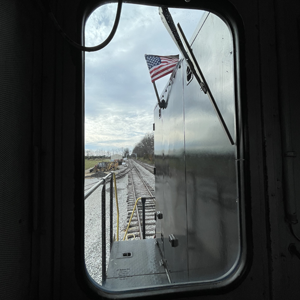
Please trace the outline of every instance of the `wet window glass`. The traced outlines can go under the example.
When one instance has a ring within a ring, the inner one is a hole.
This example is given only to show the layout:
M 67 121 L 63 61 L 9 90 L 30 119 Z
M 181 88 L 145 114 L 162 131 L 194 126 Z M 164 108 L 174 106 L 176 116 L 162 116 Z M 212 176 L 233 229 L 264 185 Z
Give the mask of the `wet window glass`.
M 136 293 L 165 288 L 172 292 L 221 286 L 231 281 L 240 266 L 242 245 L 240 212 L 241 208 L 239 154 L 237 143 L 239 118 L 236 113 L 239 100 L 236 95 L 235 68 L 236 61 L 233 36 L 227 24 L 218 16 L 204 11 L 123 4 L 119 27 L 113 40 L 103 49 L 94 53 L 85 53 L 85 262 L 88 273 L 103 291 Z M 112 3 L 101 6 L 92 13 L 85 25 L 85 46 L 92 46 L 104 40 L 111 31 L 118 4 Z

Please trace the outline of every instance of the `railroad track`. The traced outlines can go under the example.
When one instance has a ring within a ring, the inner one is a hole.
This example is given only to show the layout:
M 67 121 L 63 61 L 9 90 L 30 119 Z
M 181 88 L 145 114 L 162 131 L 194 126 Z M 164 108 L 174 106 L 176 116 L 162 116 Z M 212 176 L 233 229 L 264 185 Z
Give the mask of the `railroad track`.
M 128 180 L 128 201 L 127 206 L 128 214 L 127 223 L 129 221 L 136 199 L 140 197 L 154 197 L 154 175 L 148 173 L 146 177 L 143 173 L 144 172 L 141 166 L 134 161 L 129 159 L 129 166 L 130 170 Z M 143 219 L 142 214 L 142 204 L 141 200 L 137 203 L 136 211 L 134 214 L 127 234 L 129 239 L 143 239 L 142 230 Z M 154 218 L 155 208 L 155 199 L 147 199 L 145 205 L 145 218 L 146 234 L 146 238 L 153 238 L 155 234 L 155 222 Z
M 131 215 L 136 199 L 140 197 L 155 197 L 154 184 L 154 174 L 149 172 L 149 168 L 145 168 L 144 164 L 139 164 L 132 160 L 128 160 L 128 167 L 121 170 L 116 175 L 116 179 L 122 178 L 128 173 L 128 188 L 127 211 L 127 225 Z M 136 211 L 131 222 L 127 235 L 129 239 L 138 239 L 143 238 L 142 230 L 143 226 L 142 206 L 142 202 L 143 201 L 139 200 Z M 155 208 L 155 199 L 147 199 L 145 205 L 145 218 L 146 234 L 146 238 L 153 238 L 155 234 L 155 222 L 154 218 Z M 98 182 L 100 178 L 94 177 L 92 183 L 87 183 L 85 187 L 85 191 L 89 189 L 93 186 Z M 109 187 L 107 187 L 107 191 L 109 191 Z
M 128 173 L 130 172 L 130 167 L 127 167 L 125 168 L 116 174 L 116 179 L 122 178 L 123 177 Z
M 86 191 L 87 190 L 96 184 L 102 177 L 98 176 L 100 177 L 91 177 L 90 180 L 91 178 L 91 183 L 85 184 L 84 190 Z M 116 179 L 119 179 L 123 177 L 130 172 L 130 168 L 128 167 L 127 167 L 123 169 L 116 174 Z
M 146 163 L 142 162 L 138 160 L 134 160 L 135 163 L 137 163 L 142 166 L 147 170 L 153 174 L 154 174 L 154 169 L 155 167 Z

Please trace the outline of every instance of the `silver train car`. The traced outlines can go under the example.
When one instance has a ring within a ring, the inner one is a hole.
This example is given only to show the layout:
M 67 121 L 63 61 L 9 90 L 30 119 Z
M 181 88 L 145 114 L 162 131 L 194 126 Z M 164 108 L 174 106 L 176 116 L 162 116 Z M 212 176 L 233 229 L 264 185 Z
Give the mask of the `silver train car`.
M 226 24 L 214 14 L 205 13 L 194 33 L 190 44 L 205 77 L 206 82 L 213 94 L 234 143 L 230 141 L 209 98 L 191 71 L 191 66 L 184 58 L 179 61 L 160 97 L 161 106 L 157 105 L 154 110 L 155 132 L 155 157 L 156 239 L 114 242 L 110 256 L 107 277 L 103 282 L 104 288 L 116 291 L 151 288 L 155 290 L 164 286 L 168 289 L 177 285 L 176 290 L 190 290 L 209 287 L 212 283 L 220 287 L 229 283 L 237 277 L 244 265 L 244 247 L 241 234 L 244 228 L 242 224 L 243 198 L 240 159 L 240 149 L 241 137 L 237 124 L 241 125 L 238 113 L 238 103 L 234 78 L 234 47 L 231 34 Z
M 230 276 L 236 272 L 242 262 L 241 217 L 243 197 L 241 187 L 240 148 L 239 144 L 241 138 L 237 124 L 241 125 L 237 114 L 238 104 L 234 79 L 234 50 L 232 36 L 226 24 L 216 15 L 205 13 L 190 42 L 192 50 L 204 75 L 231 135 L 235 142 L 231 144 L 212 104 L 208 96 L 203 90 L 192 73 L 186 60 L 182 59 L 178 64 L 161 96 L 160 101 L 165 101 L 164 109 L 157 105 L 155 109 L 155 150 L 157 211 L 161 217 L 157 219 L 157 238 L 173 282 L 196 281 L 219 281 Z

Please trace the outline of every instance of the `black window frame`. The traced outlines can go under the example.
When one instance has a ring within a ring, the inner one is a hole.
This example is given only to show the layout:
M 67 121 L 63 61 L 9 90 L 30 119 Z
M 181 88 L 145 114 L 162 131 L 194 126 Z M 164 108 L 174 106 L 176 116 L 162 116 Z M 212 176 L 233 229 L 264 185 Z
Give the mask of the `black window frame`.
M 81 286 L 85 292 L 95 299 L 99 299 L 99 297 L 112 298 L 125 298 L 147 296 L 156 296 L 170 294 L 185 293 L 184 296 L 206 295 L 227 293 L 235 289 L 244 279 L 251 265 L 252 258 L 251 251 L 244 251 L 247 249 L 242 249 L 240 266 L 239 270 L 231 277 L 229 282 L 224 281 L 221 285 L 213 284 L 214 288 L 211 286 L 200 285 L 190 288 L 173 288 L 159 287 L 152 290 L 148 289 L 143 291 L 113 292 L 104 289 L 93 280 L 88 273 L 85 267 L 84 256 L 84 203 L 83 199 L 84 189 L 84 183 L 81 175 L 84 171 L 84 80 L 85 76 L 84 53 L 77 52 L 73 55 L 81 58 L 81 65 L 77 72 L 77 82 L 82 82 L 77 88 L 77 110 L 76 114 L 79 121 L 76 130 L 77 141 L 75 155 L 80 164 L 75 171 L 76 172 L 75 181 L 79 183 L 75 188 L 79 194 L 75 201 L 75 260 L 75 268 L 76 276 Z M 250 212 L 246 210 L 245 204 L 250 196 L 250 187 L 245 184 L 247 175 L 246 170 L 248 169 L 246 163 L 248 155 L 246 148 L 246 125 L 243 121 L 245 113 L 245 93 L 243 93 L 245 85 L 244 72 L 241 67 L 243 63 L 244 31 L 242 21 L 237 11 L 229 1 L 207 0 L 186 2 L 182 1 L 153 1 L 130 1 L 125 3 L 158 6 L 166 6 L 174 8 L 180 8 L 199 9 L 209 11 L 220 17 L 228 26 L 232 33 L 234 46 L 236 50 L 234 75 L 235 79 L 236 109 L 237 122 L 244 125 L 241 131 L 238 135 L 238 157 L 242 157 L 238 163 L 239 189 L 244 198 L 241 202 L 240 223 L 242 244 L 243 248 L 251 248 L 252 241 L 251 230 L 246 225 L 250 217 Z M 100 6 L 115 1 L 82 0 L 78 10 L 77 21 L 77 30 L 78 34 L 77 39 L 84 43 L 84 31 L 86 22 L 91 13 Z M 241 100 L 243 97 L 243 106 Z

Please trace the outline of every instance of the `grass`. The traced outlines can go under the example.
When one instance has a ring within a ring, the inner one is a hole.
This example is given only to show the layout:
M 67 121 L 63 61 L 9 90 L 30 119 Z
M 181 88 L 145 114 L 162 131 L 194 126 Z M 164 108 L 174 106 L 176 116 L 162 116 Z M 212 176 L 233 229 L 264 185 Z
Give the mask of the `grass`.
M 110 159 L 85 159 L 85 170 L 86 170 L 95 166 L 97 163 L 102 162 L 110 162 Z

